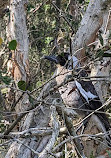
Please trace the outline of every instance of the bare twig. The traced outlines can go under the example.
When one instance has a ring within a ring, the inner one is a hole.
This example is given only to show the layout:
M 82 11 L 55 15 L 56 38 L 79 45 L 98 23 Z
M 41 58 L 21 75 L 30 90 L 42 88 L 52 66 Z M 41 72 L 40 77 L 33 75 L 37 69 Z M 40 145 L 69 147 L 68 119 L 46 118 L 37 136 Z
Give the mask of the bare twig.
M 21 144 L 30 150 L 36 155 L 38 156 L 40 154 L 38 152 L 28 146 L 29 145 L 24 144 L 24 140 L 23 142 L 18 139 L 14 138 L 14 140 Z
M 103 108 L 103 107 L 108 106 L 111 102 L 111 96 L 102 106 L 92 112 L 83 119 L 78 123 L 73 126 L 78 126 L 80 124 L 92 115 L 96 112 Z
M 74 136 L 71 136 L 63 141 L 55 147 L 54 146 L 53 152 L 55 152 L 57 150 L 66 143 L 72 141 L 74 139 L 82 137 L 86 137 L 90 139 L 95 139 L 99 141 L 101 140 L 96 139 L 102 137 L 107 134 L 108 135 L 107 133 L 99 133 L 94 135 L 89 134 L 85 134 L 77 135 L 73 137 Z M 105 146 L 110 147 L 108 145 L 104 143 Z M 103 143 L 102 141 L 101 143 Z
M 20 113 L 20 117 L 19 115 L 18 117 L 12 124 L 4 133 L 4 137 L 9 134 L 16 125 L 17 123 L 21 121 L 21 120 L 29 111 L 30 110 L 34 109 L 34 107 L 32 106 L 30 107 L 26 110 L 27 111 L 21 114 Z M 37 108 L 39 109 L 41 107 L 38 106 Z M 37 105 L 39 104 L 34 104 Z
M 39 101 L 41 100 L 37 100 L 37 102 L 32 106 L 27 109 L 26 110 L 26 111 L 21 114 L 20 115 L 12 124 L 4 133 L 4 135 L 8 135 L 10 132 L 15 126 L 19 121 L 20 123 L 20 121 L 29 111 L 34 109 L 35 107 L 39 108 L 41 108 L 36 106 L 38 106 L 40 102 Z M 54 87 L 55 88 L 51 88 L 49 92 L 42 96 L 42 99 L 45 99 L 48 95 L 53 93 L 54 91 L 58 90 L 58 88 L 66 84 L 71 81 L 73 81 L 73 78 L 71 78 L 69 79 L 63 83 L 59 85 Z M 102 106 L 91 113 L 86 117 L 82 120 L 84 120 L 91 116 L 93 114 L 98 111 L 103 107 L 110 104 L 108 103 L 111 103 L 110 99 L 110 97 L 105 105 L 104 103 Z M 82 122 L 82 121 L 79 123 L 80 125 Z M 74 126 L 77 126 L 79 124 L 76 125 Z
M 74 31 L 74 30 L 72 26 L 66 17 L 65 13 L 60 9 L 58 8 L 54 2 L 51 2 L 51 3 L 56 10 L 59 11 L 59 12 L 61 16 L 67 23 L 70 27 L 72 31 L 73 33 Z

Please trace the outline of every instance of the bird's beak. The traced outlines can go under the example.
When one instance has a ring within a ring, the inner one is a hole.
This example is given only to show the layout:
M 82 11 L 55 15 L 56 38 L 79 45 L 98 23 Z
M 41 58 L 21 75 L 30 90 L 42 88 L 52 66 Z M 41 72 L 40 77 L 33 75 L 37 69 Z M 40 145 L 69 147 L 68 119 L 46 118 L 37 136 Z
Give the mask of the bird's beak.
M 44 59 L 46 59 L 50 61 L 52 61 L 57 64 L 58 64 L 58 61 L 56 56 L 44 56 Z

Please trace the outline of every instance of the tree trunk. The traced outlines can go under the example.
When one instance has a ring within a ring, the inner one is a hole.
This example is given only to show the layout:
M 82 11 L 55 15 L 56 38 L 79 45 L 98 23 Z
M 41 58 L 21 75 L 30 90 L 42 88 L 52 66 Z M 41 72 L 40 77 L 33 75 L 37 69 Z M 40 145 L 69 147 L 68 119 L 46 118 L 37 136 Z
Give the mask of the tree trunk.
M 75 37 L 72 37 L 72 49 L 73 55 L 76 55 L 78 59 L 79 59 L 82 66 L 84 66 L 89 63 L 87 63 L 87 58 L 85 54 L 85 47 L 94 42 L 96 42 L 93 44 L 97 45 L 99 43 L 100 43 L 98 38 L 97 37 L 98 31 L 101 30 L 103 38 L 107 35 L 107 32 L 110 27 L 111 30 L 111 27 L 109 23 L 110 22 L 110 18 L 108 19 L 109 10 L 109 9 L 111 5 L 111 1 L 97 0 L 99 1 L 93 0 L 91 0 L 89 3 L 88 7 L 84 16 L 82 20 L 79 28 L 77 32 Z M 92 66 L 90 64 L 91 72 L 91 76 L 95 76 L 95 78 L 97 81 L 96 76 L 109 76 L 110 74 L 110 58 L 103 58 L 103 60 L 95 62 L 95 60 Z M 84 138 L 83 141 L 85 151 L 85 155 L 88 157 L 90 157 L 91 153 L 92 152 L 94 156 L 98 156 L 101 153 L 107 149 L 107 146 L 102 145 L 102 144 L 97 142 L 94 140 L 89 140 L 88 138 Z M 109 83 L 106 83 L 106 81 L 99 81 L 103 78 L 97 80 L 100 80 L 93 83 L 97 92 L 103 104 L 105 100 L 105 98 L 102 98 L 108 93 L 108 89 Z M 85 129 L 84 133 L 89 134 L 94 134 L 102 131 L 98 128 L 93 116 L 92 116 L 88 122 L 87 128 Z M 103 31 L 106 30 L 106 32 Z M 94 52 L 95 51 L 91 52 L 94 53 Z M 109 21 L 108 23 L 107 20 Z
M 49 103 L 48 105 L 44 103 L 40 103 L 36 108 L 28 113 L 24 119 L 24 123 L 21 124 L 21 126 L 20 130 L 23 130 L 36 127 L 41 129 L 45 128 L 47 129 L 51 127 L 49 126 L 52 126 L 52 134 L 41 136 L 31 136 L 26 138 L 16 139 L 15 140 L 10 147 L 9 151 L 7 153 L 5 158 L 38 158 L 36 157 L 42 158 L 55 157 L 51 155 L 52 149 L 53 148 L 59 133 L 59 126 L 56 118 L 57 118 L 56 113 L 54 107 L 50 108 Z M 16 39 L 19 44 L 18 45 L 17 50 L 14 56 L 14 64 L 15 66 L 13 72 L 14 79 L 17 83 L 20 79 L 27 81 L 28 71 L 28 56 L 27 58 L 28 52 L 28 46 L 27 33 L 25 19 L 24 4 L 20 0 L 17 4 L 16 2 L 11 5 L 10 4 L 11 10 L 11 18 L 9 28 L 10 35 L 9 33 L 8 37 L 12 39 Z M 84 16 L 79 29 L 75 37 L 72 38 L 72 50 L 73 54 L 76 54 L 79 59 L 82 59 L 85 57 L 84 49 L 81 50 L 83 51 L 76 51 L 80 48 L 96 40 L 96 34 L 101 27 L 103 23 L 103 19 L 104 15 L 108 12 L 109 6 L 111 2 L 107 0 L 106 1 L 101 0 L 95 1 L 97 0 L 91 0 L 88 7 L 85 15 Z M 96 142 L 87 140 L 88 139 L 83 139 L 85 154 L 89 157 L 91 153 L 91 148 L 93 151 L 94 156 L 96 156 L 100 154 L 101 150 L 106 149 L 99 146 L 101 145 Z M 22 100 L 16 106 L 16 111 L 19 112 L 25 109 L 29 104 L 29 102 L 27 94 L 25 94 Z M 45 94 L 48 91 L 56 85 L 55 81 L 53 80 L 48 83 L 43 89 L 38 99 L 36 100 L 40 101 Z M 94 134 L 94 132 L 98 132 L 98 130 L 93 122 L 91 122 L 92 120 L 90 119 L 91 126 L 89 125 L 85 132 L 89 134 Z M 44 101 L 49 100 L 47 101 L 51 103 L 50 104 L 54 103 L 55 99 L 60 97 L 55 91 L 53 95 L 52 92 Z M 82 60 L 81 61 L 82 65 L 84 64 Z M 17 93 L 18 96 L 20 96 L 20 93 Z M 52 125 L 49 123 L 52 122 Z M 11 4 L 13 1 L 11 0 Z M 104 6 L 106 7 L 104 10 Z M 51 117 L 53 118 L 51 121 Z M 54 123 L 54 119 L 56 120 Z M 25 103 L 24 101 L 25 98 Z
M 12 75 L 16 84 L 15 89 L 17 89 L 18 89 L 18 82 L 21 80 L 26 81 L 24 82 L 28 83 L 29 77 L 29 72 L 28 53 L 28 39 L 26 22 L 25 9 L 24 7 L 25 1 L 11 0 L 10 1 L 10 17 L 6 32 L 7 32 L 7 38 L 9 41 L 14 40 L 18 41 L 17 42 L 17 46 L 16 50 L 12 51 L 11 50 L 12 56 L 12 57 L 10 61 L 12 66 L 11 69 L 9 68 Z M 30 106 L 28 94 L 18 90 L 17 91 L 15 90 L 14 95 L 15 93 L 15 101 L 14 106 L 15 110 L 17 113 L 18 115 L 21 111 L 23 112 L 29 106 Z M 12 157 L 16 152 L 17 146 L 14 146 L 15 149 L 14 150 L 13 155 L 12 152 L 10 153 L 11 148 L 10 148 L 8 153 L 7 153 L 6 157 Z M 19 127 L 19 130 L 22 130 L 23 125 L 23 121 L 22 121 Z M 8 135 L 10 131 L 9 129 L 9 131 L 5 131 L 5 134 Z M 20 96 L 22 98 L 19 100 Z M 12 143 L 12 147 L 15 143 L 15 141 L 13 145 Z M 8 92 L 11 93 L 11 90 Z M 11 95 L 10 93 L 9 96 Z

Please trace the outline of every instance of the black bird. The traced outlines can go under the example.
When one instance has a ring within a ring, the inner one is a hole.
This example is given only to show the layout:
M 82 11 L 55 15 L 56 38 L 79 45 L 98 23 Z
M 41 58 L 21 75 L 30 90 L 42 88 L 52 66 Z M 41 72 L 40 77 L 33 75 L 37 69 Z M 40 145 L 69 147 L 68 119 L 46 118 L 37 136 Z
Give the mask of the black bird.
M 74 108 L 78 115 L 80 115 L 81 118 L 83 118 L 89 114 L 90 112 L 87 110 L 95 110 L 102 106 L 102 104 L 100 100 L 94 87 L 94 86 L 90 80 L 88 81 L 81 80 L 81 77 L 85 77 L 87 76 L 87 72 L 84 70 L 80 69 L 80 66 L 77 58 L 74 56 L 71 57 L 68 53 L 64 53 L 64 54 L 56 56 L 45 56 L 44 58 L 54 62 L 57 66 L 57 74 L 58 76 L 56 78 L 57 84 L 59 85 L 64 82 L 66 78 L 70 77 L 72 74 L 72 70 L 74 69 L 78 76 L 76 77 L 78 78 L 73 81 L 69 82 L 63 86 L 59 88 L 59 91 L 62 98 L 66 106 Z M 93 114 L 94 116 L 94 120 L 96 121 L 97 127 L 100 129 L 98 130 L 105 132 L 103 133 L 107 133 L 110 129 L 110 124 L 107 117 L 105 113 L 98 113 L 100 112 Z M 109 143 L 111 141 L 110 136 L 109 137 L 107 134 L 106 139 Z M 104 112 L 104 109 L 102 108 L 101 107 L 100 111 Z

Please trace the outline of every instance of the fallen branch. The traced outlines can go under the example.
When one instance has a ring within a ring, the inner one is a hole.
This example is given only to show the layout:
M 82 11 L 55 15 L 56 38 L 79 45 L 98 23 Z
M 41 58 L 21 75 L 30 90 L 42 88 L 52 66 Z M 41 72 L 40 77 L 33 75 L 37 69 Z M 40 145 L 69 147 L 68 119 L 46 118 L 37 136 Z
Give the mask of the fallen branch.
M 48 154 L 52 149 L 54 145 L 59 134 L 59 129 L 60 131 L 59 126 L 59 124 L 57 118 L 56 108 L 53 106 L 51 106 L 52 114 L 51 113 L 52 124 L 53 130 L 51 138 L 43 151 L 39 154 L 39 158 L 48 158 L 49 157 Z

